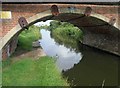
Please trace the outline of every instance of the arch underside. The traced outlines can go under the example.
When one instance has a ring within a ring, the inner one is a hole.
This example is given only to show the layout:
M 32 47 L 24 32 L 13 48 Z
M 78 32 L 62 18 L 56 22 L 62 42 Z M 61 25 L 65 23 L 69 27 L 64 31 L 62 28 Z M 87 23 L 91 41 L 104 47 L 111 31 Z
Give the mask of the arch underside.
M 84 14 L 78 14 L 74 13 L 76 14 L 72 13 L 61 13 L 63 14 L 59 14 L 59 16 L 52 16 L 52 15 L 41 18 L 37 20 L 32 23 L 33 24 L 39 21 L 53 20 L 57 20 L 63 22 L 68 22 L 72 24 L 73 24 L 78 27 L 83 31 L 85 31 L 85 30 L 100 34 L 102 34 L 107 33 L 111 31 L 111 32 L 118 31 L 118 29 L 117 28 L 102 20 L 91 16 L 88 17 L 83 15 Z
M 87 17 L 82 14 L 74 13 L 61 13 L 57 16 L 53 16 L 50 14 L 46 14 L 46 13 L 44 14 L 38 14 L 33 17 L 32 17 L 28 19 L 27 20 L 29 24 L 28 26 L 27 24 L 28 27 L 33 24 L 40 21 L 53 20 L 58 20 L 64 22 L 68 22 L 73 24 L 81 29 L 84 33 L 83 41 L 82 43 L 87 45 L 101 49 L 115 54 L 120 55 L 120 52 L 118 48 L 119 44 L 118 35 L 119 37 L 120 32 L 117 28 L 104 21 L 99 19 L 92 16 Z M 14 28 L 13 29 L 10 33 L 14 35 L 7 35 L 3 38 L 4 40 L 3 39 L 3 44 L 1 48 L 8 42 L 6 41 L 11 39 L 10 38 L 23 29 L 19 26 L 19 24 Z M 42 15 L 42 17 L 39 16 Z
M 64 22 L 68 22 L 73 24 L 78 27 L 82 30 L 84 34 L 82 43 L 86 45 L 90 45 L 89 46 L 97 48 L 108 52 L 111 53 L 115 54 L 120 56 L 120 52 L 119 45 L 120 44 L 119 40 L 120 30 L 117 29 L 117 28 L 102 20 L 91 16 L 89 17 L 87 17 L 82 14 L 65 13 L 64 13 L 60 14 L 58 15 L 60 16 L 50 16 L 44 17 L 38 20 L 39 22 L 39 20 L 43 21 L 50 20 L 56 20 Z

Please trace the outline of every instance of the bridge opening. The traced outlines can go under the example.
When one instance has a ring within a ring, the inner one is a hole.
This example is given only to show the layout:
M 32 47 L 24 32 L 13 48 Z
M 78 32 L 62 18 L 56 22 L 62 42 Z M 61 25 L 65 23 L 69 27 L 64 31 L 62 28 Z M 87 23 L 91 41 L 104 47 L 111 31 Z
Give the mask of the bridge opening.
M 60 13 L 57 7 L 55 6 L 54 6 L 50 9 L 54 9 L 51 11 L 47 11 L 39 13 L 31 17 L 26 20 L 28 23 L 27 25 L 23 24 L 22 27 L 25 27 L 21 29 L 20 25 L 18 25 L 11 30 L 10 31 L 3 39 L 4 39 L 3 46 L 2 44 L 3 54 L 1 55 L 5 56 L 6 55 L 6 51 L 8 52 L 7 55 L 12 54 L 12 51 L 16 50 L 15 49 L 17 44 L 17 40 L 18 36 L 21 36 L 20 40 L 23 40 L 25 36 L 22 36 L 26 34 L 31 41 L 35 40 L 36 41 L 38 39 L 32 39 L 34 38 L 30 36 L 35 36 L 39 37 L 39 33 L 36 34 L 36 32 L 40 32 L 37 30 L 35 31 L 34 29 L 39 29 L 38 27 L 32 26 L 35 23 L 41 21 L 51 20 L 55 20 L 63 22 L 68 22 L 74 25 L 82 30 L 83 34 L 82 39 L 82 43 L 89 46 L 99 48 L 97 49 L 88 47 L 80 44 L 80 43 L 76 44 L 76 42 L 72 38 L 74 33 L 68 31 L 72 31 L 67 29 L 68 33 L 67 34 L 71 36 L 72 37 L 66 37 L 68 36 L 62 35 L 66 33 L 61 32 L 60 28 L 64 28 L 60 26 L 62 24 L 58 22 L 59 26 L 58 28 L 54 28 L 58 31 L 51 30 L 53 31 L 52 35 L 48 30 L 42 30 L 40 31 L 41 33 L 42 39 L 38 40 L 41 42 L 35 42 L 33 43 L 34 47 L 37 47 L 37 43 L 41 43 L 41 45 L 44 50 L 49 56 L 57 58 L 56 59 L 56 64 L 58 65 L 59 69 L 63 75 L 63 77 L 66 77 L 71 84 L 81 86 L 87 86 L 85 85 L 92 86 L 102 86 L 100 85 L 109 86 L 114 86 L 118 85 L 118 72 L 119 56 L 117 56 L 98 50 L 99 49 L 118 55 L 120 55 L 120 53 L 118 47 L 119 42 L 118 39 L 118 34 L 120 34 L 120 32 L 116 27 L 114 24 L 116 19 L 114 17 L 110 20 L 105 20 L 104 17 L 97 14 L 91 13 L 92 8 L 86 8 L 86 14 L 81 14 L 80 11 L 76 12 L 72 9 L 76 9 L 70 7 L 61 11 L 64 11 Z M 25 44 L 30 44 L 30 43 L 27 39 L 24 43 L 25 48 L 27 48 Z M 25 28 L 31 28 L 29 29 L 31 30 L 25 30 Z M 33 33 L 29 33 L 29 32 L 33 32 L 37 35 L 33 35 Z M 21 52 L 24 53 L 29 52 L 27 51 L 25 52 Z M 102 19 L 104 19 L 104 20 L 105 21 L 101 20 Z
M 63 33 L 59 33 L 65 26 L 65 29 L 63 30 L 70 29 L 68 28 L 74 25 L 64 22 L 62 23 L 58 21 L 53 21 L 50 25 L 42 27 L 40 32 L 42 37 L 39 41 L 43 50 L 44 50 L 46 54 L 52 57 L 55 57 L 56 59 L 56 64 L 61 72 L 63 77 L 68 78 L 68 81 L 73 85 L 82 86 L 91 84 L 92 85 L 96 86 L 101 85 L 104 80 L 106 86 L 117 85 L 117 64 L 111 63 L 114 61 L 117 63 L 118 61 L 118 57 L 115 56 L 98 50 L 93 48 L 88 47 L 80 44 L 81 43 L 76 44 L 75 39 L 73 39 L 64 35 L 65 33 L 67 31 L 64 31 L 64 34 Z M 52 31 L 52 35 L 50 31 L 50 30 L 46 30 L 47 28 L 51 29 L 51 28 L 55 30 L 51 30 Z M 34 30 L 35 27 L 32 26 L 33 29 L 30 29 L 33 30 Z M 91 80 L 94 77 L 97 79 Z M 39 27 L 39 23 L 35 25 L 38 25 Z M 28 43 L 27 41 L 24 43 Z M 30 31 L 28 30 L 25 31 L 28 32 L 26 31 Z M 22 32 L 24 34 L 25 32 Z M 102 34 L 104 34 L 103 32 Z M 99 68 L 99 72 L 98 70 Z M 111 71 L 112 69 L 112 73 Z M 108 74 L 109 72 L 109 76 Z M 90 31 L 91 33 L 91 30 Z M 109 64 L 110 63 L 112 64 Z M 87 66 L 89 67 L 86 67 Z M 104 74 L 105 73 L 107 74 Z M 102 74 L 104 75 L 101 75 Z M 78 82 L 79 81 L 81 82 Z
M 28 29 L 24 29 L 24 32 L 23 30 L 19 33 L 18 40 L 18 48 L 17 52 L 18 51 L 22 50 L 20 48 L 27 50 L 31 50 L 36 47 L 39 47 L 40 45 L 38 39 L 41 38 L 41 34 L 39 32 L 40 29 L 46 29 L 50 31 L 51 31 L 51 37 L 58 38 L 59 41 L 59 38 L 62 42 L 61 38 L 63 37 L 60 37 L 64 35 L 65 38 L 66 36 L 64 43 L 66 40 L 66 39 L 70 39 L 71 42 L 70 43 L 74 44 L 78 44 L 78 42 L 80 43 L 82 42 L 83 34 L 82 30 L 70 23 L 66 22 L 62 22 L 55 20 L 57 21 L 53 20 L 49 20 L 45 22 L 39 22 L 32 24 L 34 25 L 29 26 L 29 28 Z M 45 24 L 47 25 L 44 25 Z M 58 30 L 55 30 L 56 29 Z M 33 41 L 35 42 L 32 42 Z
M 34 47 L 38 47 L 36 46 L 37 44 L 35 43 L 40 43 L 42 47 L 46 54 L 52 57 L 55 57 L 56 59 L 56 64 L 61 72 L 63 77 L 68 78 L 68 80 L 71 84 L 81 86 L 89 85 L 100 86 L 104 80 L 106 86 L 117 85 L 118 81 L 117 83 L 118 74 L 117 76 L 118 57 L 101 51 L 100 50 L 88 47 L 75 42 L 75 39 L 73 39 L 70 36 L 73 36 L 71 30 L 73 31 L 73 35 L 74 34 L 74 30 L 71 29 L 69 30 L 68 31 L 69 27 L 74 27 L 77 31 L 79 27 L 82 30 L 83 34 L 83 38 L 82 43 L 90 42 L 94 40 L 95 43 L 98 44 L 102 41 L 107 41 L 99 38 L 105 38 L 106 36 L 109 40 L 108 34 L 110 36 L 112 35 L 111 31 L 112 31 L 114 27 L 111 26 L 105 22 L 101 20 L 96 19 L 92 17 L 86 17 L 82 14 L 78 14 L 68 13 L 70 14 L 63 13 L 65 14 L 60 14 L 57 16 L 48 16 L 35 20 L 27 26 L 29 29 L 23 29 L 18 32 L 19 38 L 20 36 L 19 40 L 21 40 L 25 39 L 25 34 L 31 41 L 35 40 L 36 41 L 36 39 L 34 39 L 30 36 L 35 36 L 38 38 L 40 34 L 38 33 L 39 27 L 31 26 L 34 24 L 42 20 L 44 21 L 49 20 L 58 20 L 56 21 L 55 21 L 48 26 L 43 26 L 43 29 L 39 32 L 41 32 L 42 39 L 38 40 L 40 41 L 38 42 L 34 42 Z M 29 48 L 24 44 L 29 44 L 31 43 L 27 40 L 24 41 L 26 42 L 20 42 L 23 43 L 24 48 Z M 50 30 L 53 32 L 51 35 L 50 31 L 44 29 L 51 27 L 50 28 L 50 29 L 54 29 L 55 27 L 55 30 Z M 68 37 L 64 35 L 67 30 L 67 34 L 69 35 L 71 35 Z M 19 53 L 16 52 L 16 55 L 20 55 L 20 49 L 18 49 Z M 66 27 L 65 31 L 63 32 L 61 32 L 64 27 Z M 27 53 L 28 51 L 23 52 L 21 53 Z M 91 81 L 94 77 L 97 78 Z M 62 21 L 64 23 L 62 23 L 58 21 Z M 111 38 L 115 36 L 115 35 L 111 37 Z M 77 32 L 75 32 L 75 33 L 79 33 Z M 68 22 L 70 23 L 65 23 Z M 68 24 L 71 23 L 73 24 Z M 75 25 L 76 27 L 73 26 Z M 115 62 L 117 63 L 112 63 Z M 95 23 L 94 21 L 95 19 Z M 98 70 L 99 68 L 99 72 Z M 112 69 L 112 73 L 111 71 Z
M 100 9 L 95 6 L 89 6 L 89 5 L 84 7 L 84 6 L 80 8 L 79 9 L 79 5 L 74 5 L 76 6 L 70 5 L 62 5 L 58 4 L 54 5 L 55 4 L 50 4 L 47 8 L 46 5 L 42 5 L 40 6 L 44 6 L 48 9 L 41 11 L 40 9 L 41 13 L 36 12 L 39 14 L 34 15 L 31 17 L 27 19 L 28 23 L 27 26 L 31 26 L 29 25 L 33 24 L 38 21 L 43 20 L 43 21 L 51 19 L 52 20 L 57 20 L 65 22 L 69 22 L 73 24 L 81 29 L 85 29 L 81 31 L 83 31 L 85 36 L 89 33 L 89 37 L 90 35 L 89 31 L 90 32 L 94 33 L 96 36 L 96 34 L 102 36 L 105 34 L 109 34 L 107 35 L 104 36 L 108 36 L 110 35 L 111 38 L 109 39 L 115 39 L 114 43 L 115 42 L 117 41 L 116 36 L 118 36 L 118 33 L 116 33 L 116 31 L 118 32 L 117 28 L 118 28 L 117 21 L 116 23 L 116 18 L 112 17 L 108 19 L 108 17 L 110 17 L 105 14 L 100 13 L 98 14 L 96 13 L 100 11 L 97 11 L 93 8 L 96 7 L 98 9 Z M 4 37 L 3 36 L 3 41 L 5 41 L 1 44 L 0 49 L 4 48 L 5 46 L 11 38 L 22 30 L 19 25 L 17 25 L 12 29 L 10 33 Z M 97 48 L 104 47 L 105 49 L 105 46 L 103 46 L 95 44 L 89 44 L 90 42 L 83 41 L 84 44 L 92 46 L 96 46 Z M 107 48 L 106 51 L 109 51 L 113 53 L 118 55 L 117 42 L 116 44 L 116 48 L 112 50 Z M 8 7 L 7 10 L 5 8 L 5 12 L 6 11 L 10 11 L 9 9 L 8 8 L 10 8 L 11 10 L 12 11 L 15 12 L 14 14 L 17 12 L 16 9 L 11 9 L 13 7 L 10 5 L 3 5 L 5 6 L 3 7 Z M 84 40 L 94 40 L 93 38 L 92 36 L 91 39 L 87 39 L 87 37 L 84 37 Z M 29 5 L 25 5 L 22 7 L 27 6 L 28 6 L 31 10 L 36 9 L 29 7 L 31 5 L 27 4 Z M 17 5 L 19 6 L 13 5 L 16 6 L 18 9 L 19 7 L 21 12 L 22 11 L 20 5 Z M 26 22 L 24 21 L 23 20 L 24 24 L 20 26 L 25 26 Z M 115 7 L 115 11 L 117 7 L 118 6 L 114 6 L 111 8 Z M 28 12 L 30 12 L 27 9 L 25 10 Z M 106 38 L 104 42 L 106 42 L 107 39 Z M 96 42 L 98 39 L 95 40 Z M 108 8 L 106 7 L 105 7 L 106 9 Z M 32 13 L 37 13 L 35 12 L 34 12 Z M 111 37 L 112 34 L 113 37 Z M 105 16 L 102 16 L 103 15 L 105 15 Z M 100 46 L 101 47 L 97 47 L 99 46 Z M 98 20 L 99 18 L 99 22 Z M 94 37 L 96 37 L 95 35 Z M 112 43 L 111 41 L 110 43 Z M 101 40 L 102 42 L 102 39 Z
M 84 14 L 72 13 L 62 13 L 57 16 L 50 15 L 46 16 L 42 16 L 42 18 L 38 18 L 38 16 L 36 15 L 30 20 L 28 21 L 32 21 L 25 27 L 27 28 L 31 25 L 35 23 L 40 21 L 53 20 L 57 20 L 63 22 L 68 22 L 76 26 L 82 30 L 84 35 L 83 34 L 83 39 L 82 43 L 88 45 L 93 46 L 91 47 L 95 47 L 99 49 L 107 51 L 111 53 L 113 53 L 119 55 L 118 48 L 118 38 L 119 30 L 117 29 L 113 26 L 106 22 L 94 17 L 90 16 L 85 16 Z M 18 33 L 22 33 L 20 32 L 24 30 L 21 27 L 20 30 L 15 34 L 12 35 L 16 36 L 20 34 Z M 107 46 L 111 43 L 113 45 L 109 46 Z M 111 47 L 115 46 L 114 47 L 116 48 L 109 48 Z M 8 46 L 4 46 L 5 48 Z M 107 48 L 107 49 L 104 48 L 108 47 Z M 3 50 L 4 52 L 4 47 Z M 7 50 L 9 50 L 8 48 Z

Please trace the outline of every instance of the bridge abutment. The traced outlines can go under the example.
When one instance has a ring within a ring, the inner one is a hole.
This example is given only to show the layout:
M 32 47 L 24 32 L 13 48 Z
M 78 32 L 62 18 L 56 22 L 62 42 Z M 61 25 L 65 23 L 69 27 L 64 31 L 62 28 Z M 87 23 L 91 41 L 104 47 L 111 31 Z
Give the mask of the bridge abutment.
M 119 43 L 119 41 L 118 34 L 114 35 L 116 36 L 109 34 L 102 34 L 98 33 L 100 34 L 94 33 L 92 33 L 88 31 L 84 34 L 83 38 L 83 42 L 82 43 L 89 46 L 102 50 L 116 55 L 120 56 Z M 118 33 L 120 34 L 119 31 Z
M 18 39 L 18 35 L 17 34 L 3 47 L 2 52 L 2 59 L 4 60 L 11 56 L 15 51 L 15 50 L 17 47 Z

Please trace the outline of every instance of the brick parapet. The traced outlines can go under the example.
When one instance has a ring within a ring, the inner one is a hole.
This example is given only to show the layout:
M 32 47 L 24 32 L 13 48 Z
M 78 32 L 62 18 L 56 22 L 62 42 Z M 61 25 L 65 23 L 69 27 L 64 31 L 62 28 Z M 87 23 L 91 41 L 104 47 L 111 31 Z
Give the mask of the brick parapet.
M 22 17 L 28 18 L 36 14 L 42 12 L 40 11 L 44 11 L 50 9 L 51 5 L 54 5 L 52 4 L 3 4 L 2 9 L 4 11 L 11 11 L 12 13 L 12 19 L 10 20 L 5 20 L 4 22 L 4 19 L 2 25 L 3 27 L 2 34 L 0 34 L 1 38 L 2 37 L 10 30 L 18 24 L 18 20 L 21 16 Z M 117 17 L 118 10 L 118 6 L 112 6 L 114 5 L 110 6 L 110 5 L 108 6 L 104 5 L 106 6 L 102 5 L 88 5 L 84 4 L 86 5 L 82 4 L 57 4 L 59 8 L 62 8 L 70 6 L 75 6 L 75 7 L 80 9 L 84 9 L 89 6 L 93 9 L 94 12 L 100 14 L 109 18 L 114 17 L 112 16 Z

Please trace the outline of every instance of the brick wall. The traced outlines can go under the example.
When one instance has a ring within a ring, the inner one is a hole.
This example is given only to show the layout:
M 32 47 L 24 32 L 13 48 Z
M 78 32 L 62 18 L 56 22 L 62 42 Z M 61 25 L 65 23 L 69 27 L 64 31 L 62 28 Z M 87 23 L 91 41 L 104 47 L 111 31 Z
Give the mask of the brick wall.
M 17 46 L 18 40 L 18 34 L 17 34 L 3 47 L 2 52 L 2 59 L 4 60 L 8 58 L 11 54 L 13 54 Z
M 18 24 L 18 20 L 21 16 L 22 17 L 28 18 L 35 15 L 36 14 L 46 10 L 50 9 L 50 7 L 54 4 L 48 4 L 50 5 L 46 4 L 3 4 L 2 9 L 4 11 L 11 11 L 12 13 L 12 19 L 8 20 L 2 20 L 2 30 L 0 30 L 0 37 L 3 37 L 7 33 L 14 27 Z M 74 6 L 80 9 L 84 9 L 83 10 L 87 7 L 90 6 L 93 10 L 93 12 L 98 13 L 107 17 L 110 18 L 114 16 L 115 17 L 117 17 L 118 13 L 117 15 L 118 11 L 118 6 L 107 6 L 95 5 L 91 5 L 75 4 L 72 5 L 68 4 L 57 4 L 59 8 L 69 7 L 70 6 Z M 17 36 L 19 35 L 14 36 L 7 44 L 6 44 L 2 50 L 2 56 L 3 54 L 2 58 L 5 59 L 8 57 L 8 48 L 9 48 L 9 51 L 11 55 L 15 50 L 17 46 Z M 11 46 L 9 47 L 7 46 Z
M 15 27 L 16 24 L 18 24 L 18 19 L 23 16 L 23 17 L 28 18 L 36 14 L 41 12 L 42 11 L 50 9 L 51 5 L 54 5 L 52 4 L 47 5 L 49 4 L 3 4 L 2 8 L 4 12 L 5 11 L 11 11 L 12 13 L 12 19 L 10 20 L 3 20 L 2 24 L 3 28 L 2 33 L 0 33 L 0 36 L 3 36 L 10 30 L 14 27 Z M 91 5 L 75 4 L 72 5 L 68 4 L 58 4 L 57 3 L 58 7 L 62 8 L 60 7 L 64 8 L 62 7 L 74 6 L 80 9 L 84 9 L 88 6 L 90 6 L 93 10 L 95 12 L 103 15 L 109 18 L 113 17 L 111 16 L 117 17 L 117 14 L 115 13 L 118 13 L 118 6 L 107 6 L 95 5 Z

